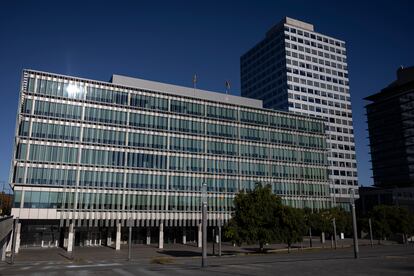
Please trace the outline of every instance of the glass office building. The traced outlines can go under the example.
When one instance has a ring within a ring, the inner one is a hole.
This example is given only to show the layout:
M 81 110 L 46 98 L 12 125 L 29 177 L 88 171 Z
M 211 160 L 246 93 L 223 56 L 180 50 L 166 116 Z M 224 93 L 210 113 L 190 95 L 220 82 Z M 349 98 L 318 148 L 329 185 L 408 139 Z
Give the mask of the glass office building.
M 272 184 L 273 192 L 281 196 L 284 203 L 296 207 L 325 208 L 331 205 L 329 188 L 325 124 L 324 120 L 261 108 L 262 101 L 219 93 L 114 75 L 110 82 L 104 82 L 29 70 L 24 70 L 22 78 L 10 181 L 14 187 L 15 199 L 12 214 L 20 219 L 18 230 L 18 244 L 26 246 L 62 246 L 71 251 L 74 245 L 114 245 L 117 250 L 126 238 L 127 225 L 133 224 L 133 242 L 157 242 L 162 249 L 164 242 L 177 241 L 185 243 L 199 240 L 201 212 L 200 203 L 202 183 L 206 183 L 208 192 L 208 223 L 211 228 L 229 219 L 233 208 L 233 198 L 238 191 L 252 189 L 257 182 Z
M 265 108 L 284 110 L 300 114 L 322 118 L 327 121 L 327 140 L 329 151 L 328 159 L 330 167 L 329 176 L 331 183 L 331 195 L 334 199 L 335 203 L 345 208 L 349 208 L 349 201 L 353 191 L 358 194 L 357 169 L 348 74 L 347 55 L 345 42 L 341 40 L 316 32 L 313 25 L 287 17 L 267 32 L 265 38 L 241 56 L 240 62 L 241 70 L 241 96 L 263 100 Z
M 397 70 L 397 79 L 379 92 L 364 98 L 370 102 L 366 106 L 371 157 L 374 185 L 383 188 L 395 188 L 394 194 L 399 188 L 410 187 L 414 187 L 414 90 L 414 66 L 406 68 L 402 67 Z

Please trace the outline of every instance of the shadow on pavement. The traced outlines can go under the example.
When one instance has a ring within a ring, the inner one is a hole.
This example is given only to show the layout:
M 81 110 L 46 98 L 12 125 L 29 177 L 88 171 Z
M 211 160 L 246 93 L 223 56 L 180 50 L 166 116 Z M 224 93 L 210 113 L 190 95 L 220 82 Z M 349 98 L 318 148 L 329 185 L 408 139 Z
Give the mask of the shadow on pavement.
M 157 253 L 167 255 L 174 257 L 190 257 L 201 256 L 201 253 L 199 252 L 190 251 L 180 250 L 163 250 L 161 251 L 157 251 Z

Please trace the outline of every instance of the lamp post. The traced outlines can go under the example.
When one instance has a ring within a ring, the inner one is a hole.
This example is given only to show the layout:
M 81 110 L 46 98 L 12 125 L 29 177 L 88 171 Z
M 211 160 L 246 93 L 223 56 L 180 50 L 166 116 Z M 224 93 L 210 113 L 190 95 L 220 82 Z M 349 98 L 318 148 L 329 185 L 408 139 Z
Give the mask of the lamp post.
M 354 256 L 356 260 L 357 258 L 358 260 L 359 256 L 358 240 L 357 233 L 356 213 L 355 211 L 355 190 L 351 188 L 350 190 L 352 190 L 352 196 L 350 200 L 350 205 L 352 213 L 353 232 L 354 251 Z
M 337 219 L 333 218 L 332 223 L 333 223 L 334 239 L 334 245 L 335 247 L 333 248 L 337 249 L 337 239 L 336 224 L 336 220 Z
M 373 246 L 373 240 L 372 225 L 371 219 L 370 217 L 368 221 L 369 223 L 370 239 L 370 243 L 372 249 Z
M 129 217 L 128 222 L 129 231 L 128 246 L 128 261 L 131 261 L 131 255 L 132 239 L 132 219 L 133 218 Z
M 202 267 L 206 267 L 207 265 L 207 186 L 206 182 L 204 182 L 202 188 Z
M 220 258 L 222 255 L 222 236 L 221 238 L 222 232 L 222 228 L 221 230 L 222 222 L 222 217 L 221 219 L 222 214 L 220 213 L 219 221 L 218 232 L 219 239 L 218 250 L 219 252 L 218 253 Z

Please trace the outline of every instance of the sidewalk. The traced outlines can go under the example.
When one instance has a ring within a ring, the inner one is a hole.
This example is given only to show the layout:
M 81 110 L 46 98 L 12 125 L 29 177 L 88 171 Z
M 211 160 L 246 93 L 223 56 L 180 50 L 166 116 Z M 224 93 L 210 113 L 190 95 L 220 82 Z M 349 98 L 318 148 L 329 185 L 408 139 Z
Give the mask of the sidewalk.
M 75 247 L 72 255 L 62 248 L 21 248 L 20 252 L 16 255 L 15 262 L 18 263 L 54 262 L 61 263 L 83 262 L 88 263 L 92 262 L 113 261 L 125 261 L 128 257 L 128 246 L 124 244 L 118 252 L 111 247 L 102 246 L 86 247 Z M 156 244 L 147 245 L 137 244 L 132 246 L 131 256 L 134 261 L 150 261 L 151 259 L 164 257 L 173 258 L 187 257 L 188 258 L 201 256 L 201 248 L 199 248 L 193 243 L 184 245 L 180 244 L 164 244 L 164 249 L 158 249 Z M 248 245 L 239 247 L 231 245 L 230 243 L 222 243 L 222 255 L 233 255 L 258 253 L 258 245 Z M 287 251 L 287 246 L 284 244 L 272 244 L 265 247 L 268 252 L 279 252 Z M 322 248 L 331 249 L 331 240 L 327 241 L 323 246 L 318 239 L 313 239 L 313 249 Z M 309 240 L 305 240 L 300 244 L 295 244 L 290 250 L 296 250 L 309 249 Z M 338 248 L 347 247 L 352 246 L 352 239 L 338 240 Z M 361 239 L 358 244 L 362 246 L 370 244 L 370 241 Z M 209 242 L 208 247 L 208 254 L 212 255 L 213 244 Z M 215 244 L 215 248 L 216 256 L 218 253 L 218 244 Z

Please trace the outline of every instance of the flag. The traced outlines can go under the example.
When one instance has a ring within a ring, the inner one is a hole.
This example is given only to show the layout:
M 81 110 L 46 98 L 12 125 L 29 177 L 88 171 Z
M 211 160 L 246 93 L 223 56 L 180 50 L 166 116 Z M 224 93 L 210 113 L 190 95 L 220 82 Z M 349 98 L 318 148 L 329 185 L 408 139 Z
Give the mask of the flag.
M 230 82 L 226 80 L 225 82 L 226 92 L 227 94 L 229 92 L 230 88 Z
M 194 74 L 193 79 L 193 84 L 195 88 L 196 86 L 197 80 L 197 76 L 198 75 Z

